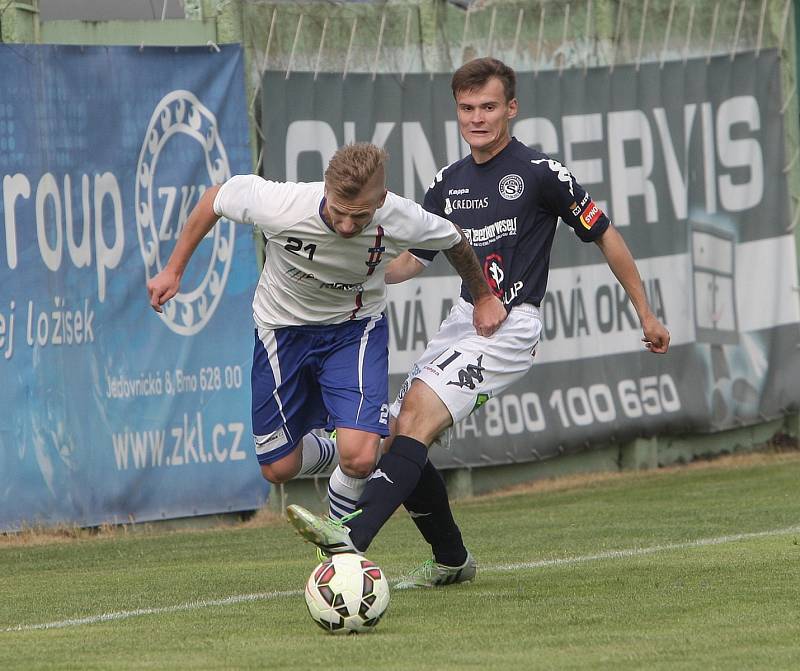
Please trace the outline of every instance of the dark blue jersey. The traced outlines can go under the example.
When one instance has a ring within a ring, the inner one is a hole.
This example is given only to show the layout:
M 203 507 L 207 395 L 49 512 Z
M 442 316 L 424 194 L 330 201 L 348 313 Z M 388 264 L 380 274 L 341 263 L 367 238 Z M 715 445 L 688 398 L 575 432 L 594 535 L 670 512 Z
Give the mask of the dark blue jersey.
M 424 209 L 447 218 L 462 228 L 483 267 L 485 277 L 492 290 L 509 308 L 521 303 L 530 303 L 539 306 L 545 294 L 552 245 L 558 218 L 562 218 L 584 242 L 596 241 L 608 227 L 609 220 L 567 169 L 558 162 L 512 138 L 509 144 L 489 161 L 478 165 L 470 155 L 441 170 L 425 195 Z M 428 250 L 411 250 L 418 258 L 432 260 L 436 253 Z M 473 302 L 466 288 L 462 283 L 461 297 Z

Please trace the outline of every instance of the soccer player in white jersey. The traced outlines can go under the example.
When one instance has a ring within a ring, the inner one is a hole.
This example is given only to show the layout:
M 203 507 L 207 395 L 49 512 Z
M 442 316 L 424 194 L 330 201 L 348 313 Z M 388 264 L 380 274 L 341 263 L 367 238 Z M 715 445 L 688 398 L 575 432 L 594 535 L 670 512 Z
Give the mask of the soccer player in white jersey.
M 385 151 L 365 142 L 339 148 L 326 169 L 324 183 L 276 183 L 254 175 L 238 176 L 207 190 L 190 214 L 166 266 L 147 285 L 152 307 L 157 311 L 179 291 L 181 277 L 196 247 L 221 217 L 255 226 L 266 237 L 265 262 L 254 296 L 253 312 L 256 328 L 252 375 L 252 417 L 255 448 L 263 476 L 272 483 L 282 483 L 302 473 L 317 473 L 332 458 L 333 443 L 308 434 L 313 428 L 336 428 L 339 463 L 329 482 L 333 517 L 341 517 L 352 510 L 376 461 L 381 437 L 388 435 L 388 332 L 385 315 L 386 295 L 384 276 L 388 263 L 411 246 L 443 251 L 476 298 L 474 328 L 483 338 L 492 334 L 506 318 L 505 308 L 489 289 L 475 255 L 459 228 L 445 218 L 429 213 L 414 202 L 385 190 Z
M 414 367 L 392 408 L 392 435 L 384 444 L 384 452 L 357 505 L 361 513 L 343 527 L 318 518 L 298 506 L 291 506 L 288 515 L 300 534 L 323 549 L 348 548 L 365 552 L 378 530 L 399 505 L 403 503 L 420 531 L 433 548 L 433 558 L 411 573 L 407 586 L 434 586 L 470 580 L 476 575 L 476 563 L 466 548 L 451 513 L 443 478 L 427 458 L 428 448 L 438 435 L 524 375 L 531 367 L 542 327 L 539 306 L 545 295 L 551 247 L 559 217 L 585 242 L 595 242 L 629 297 L 640 320 L 645 347 L 654 354 L 668 351 L 669 333 L 650 309 L 636 265 L 620 234 L 564 165 L 510 137 L 509 121 L 517 115 L 514 70 L 494 58 L 480 58 L 463 65 L 451 80 L 461 135 L 470 147 L 470 155 L 441 170 L 426 194 L 424 208 L 451 220 L 463 230 L 477 255 L 492 291 L 505 304 L 509 317 L 489 340 L 474 337 L 470 324 L 475 305 L 469 287 L 463 284 L 460 298 Z M 422 271 L 436 253 L 413 249 L 391 263 L 386 276 L 389 283 L 406 280 Z

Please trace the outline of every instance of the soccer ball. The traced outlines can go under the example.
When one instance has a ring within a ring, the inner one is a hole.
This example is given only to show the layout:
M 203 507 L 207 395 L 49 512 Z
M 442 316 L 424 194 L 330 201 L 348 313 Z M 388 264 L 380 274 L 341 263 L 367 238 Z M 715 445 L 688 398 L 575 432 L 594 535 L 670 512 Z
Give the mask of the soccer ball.
M 369 632 L 377 625 L 387 608 L 390 598 L 388 581 L 379 567 L 360 555 L 348 553 L 334 555 L 316 567 L 306 583 L 305 598 L 310 615 L 319 626 L 331 633 L 354 633 Z

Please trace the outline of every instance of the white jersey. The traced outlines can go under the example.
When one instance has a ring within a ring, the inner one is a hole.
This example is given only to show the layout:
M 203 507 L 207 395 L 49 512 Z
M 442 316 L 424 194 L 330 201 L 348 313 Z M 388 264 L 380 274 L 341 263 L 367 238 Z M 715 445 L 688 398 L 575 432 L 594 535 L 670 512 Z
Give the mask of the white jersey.
M 417 203 L 389 192 L 383 206 L 377 210 L 371 223 L 357 236 L 344 238 L 334 232 L 322 219 L 321 211 L 324 200 L 324 183 L 282 183 L 269 181 L 255 175 L 239 175 L 231 178 L 220 188 L 213 205 L 216 214 L 239 222 L 253 225 L 266 236 L 265 263 L 253 299 L 254 318 L 258 326 L 270 329 L 296 325 L 341 323 L 354 318 L 364 318 L 380 315 L 386 307 L 385 268 L 389 262 L 410 247 L 442 250 L 451 248 L 461 240 L 461 234 L 450 221 L 423 210 Z

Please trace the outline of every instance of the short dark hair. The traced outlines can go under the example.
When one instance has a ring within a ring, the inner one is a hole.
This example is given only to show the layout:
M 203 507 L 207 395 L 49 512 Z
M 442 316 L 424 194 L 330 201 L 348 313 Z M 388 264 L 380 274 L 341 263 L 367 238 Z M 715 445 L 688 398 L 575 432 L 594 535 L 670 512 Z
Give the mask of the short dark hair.
M 453 75 L 451 82 L 451 86 L 454 98 L 462 91 L 471 91 L 482 87 L 493 77 L 498 78 L 503 85 L 507 103 L 515 98 L 516 75 L 513 69 L 497 59 L 489 57 L 472 59 L 460 67 Z
M 329 162 L 324 175 L 326 185 L 337 193 L 340 197 L 351 198 L 357 196 L 366 184 L 378 170 L 382 168 L 388 159 L 388 154 L 386 150 L 370 143 L 362 142 L 345 145 L 337 150 Z

